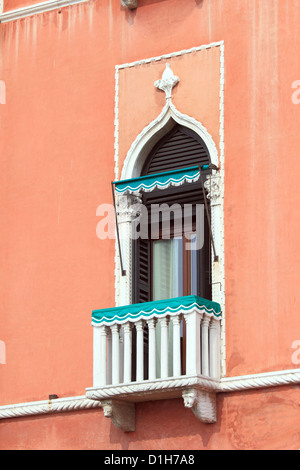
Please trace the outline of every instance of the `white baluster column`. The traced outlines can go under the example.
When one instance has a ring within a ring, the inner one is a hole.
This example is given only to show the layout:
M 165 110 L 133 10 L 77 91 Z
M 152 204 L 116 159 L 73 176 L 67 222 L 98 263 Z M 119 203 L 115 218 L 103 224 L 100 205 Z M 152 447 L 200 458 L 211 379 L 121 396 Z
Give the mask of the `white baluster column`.
M 132 327 L 130 323 L 129 322 L 124 325 L 124 383 L 130 383 L 132 379 Z
M 93 382 L 94 386 L 105 386 L 107 378 L 106 375 L 106 363 L 107 357 L 106 350 L 107 346 L 106 342 L 107 336 L 107 331 L 106 326 L 102 326 L 98 327 L 93 327 L 93 348 L 94 352 L 93 371 Z
M 168 320 L 167 318 L 163 318 L 159 320 L 159 321 L 161 329 L 161 378 L 167 378 L 168 376 Z
M 172 317 L 173 329 L 173 377 L 177 377 L 181 375 L 181 354 L 180 333 L 180 323 L 181 321 L 180 316 L 175 316 L 177 317 Z
M 148 336 L 149 348 L 149 356 L 148 360 L 149 366 L 149 380 L 155 380 L 156 378 L 156 332 L 155 327 L 156 321 L 154 318 L 147 321 L 148 326 L 149 338 Z
M 137 382 L 143 381 L 144 377 L 144 331 L 143 326 L 144 328 L 144 322 L 141 320 L 136 323 L 137 338 L 136 361 L 137 373 L 136 378 Z
M 111 330 L 108 326 L 107 328 L 107 373 L 106 384 L 108 385 L 112 383 L 112 339 Z
M 119 325 L 116 324 L 111 327 L 112 337 L 112 384 L 119 384 L 120 382 L 120 342 L 119 333 L 120 329 Z
M 209 348 L 210 370 L 210 378 L 219 378 L 219 373 L 220 375 L 219 368 L 220 355 L 219 344 L 219 332 L 220 322 L 213 318 L 212 319 L 209 328 Z
M 186 375 L 201 375 L 201 362 L 200 339 L 200 327 L 202 315 L 195 310 L 190 313 L 184 315 L 186 322 Z
M 202 375 L 207 376 L 209 376 L 209 347 L 208 332 L 208 328 L 210 321 L 210 317 L 209 317 L 205 315 L 202 321 L 201 330 L 202 328 L 202 342 L 201 340 L 202 348 Z
M 95 387 L 100 385 L 101 369 L 101 331 L 100 327 L 93 327 L 93 386 Z

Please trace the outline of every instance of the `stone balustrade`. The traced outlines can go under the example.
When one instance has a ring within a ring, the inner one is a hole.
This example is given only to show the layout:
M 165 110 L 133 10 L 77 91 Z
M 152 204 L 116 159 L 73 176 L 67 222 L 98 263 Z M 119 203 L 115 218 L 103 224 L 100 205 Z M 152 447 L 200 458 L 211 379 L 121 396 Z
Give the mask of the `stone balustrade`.
M 185 406 L 192 408 L 197 417 L 201 416 L 201 420 L 207 422 L 215 422 L 215 396 L 220 376 L 220 326 L 221 312 L 219 304 L 194 296 L 179 298 L 100 310 L 93 312 L 92 323 L 94 331 L 93 357 L 93 386 L 87 389 L 87 398 L 101 400 L 106 417 L 119 416 L 117 425 L 128 431 L 133 429 L 133 424 L 128 427 L 128 419 L 133 423 L 132 413 L 129 412 L 131 404 L 139 401 L 183 397 Z M 122 415 L 126 416 L 125 424 L 120 425 L 120 419 Z M 203 415 L 203 405 L 205 410 L 209 410 L 209 417 Z M 111 410 L 115 406 L 115 413 Z M 198 397 L 201 392 L 201 401 Z

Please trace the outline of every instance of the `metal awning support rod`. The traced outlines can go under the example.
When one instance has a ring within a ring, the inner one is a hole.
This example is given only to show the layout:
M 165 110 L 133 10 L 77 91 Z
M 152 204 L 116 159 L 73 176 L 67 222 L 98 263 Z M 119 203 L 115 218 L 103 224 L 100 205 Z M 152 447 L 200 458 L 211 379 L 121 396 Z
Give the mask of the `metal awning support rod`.
M 115 198 L 114 184 L 113 182 L 111 183 L 113 200 L 115 216 L 116 227 L 116 231 L 118 246 L 120 259 L 120 263 L 122 276 L 126 276 L 126 270 L 124 270 L 122 256 L 121 246 L 120 242 L 119 229 L 118 222 L 117 211 L 116 207 Z
M 219 257 L 217 256 L 215 247 L 213 235 L 211 225 L 211 220 L 208 206 L 206 194 L 203 181 L 202 178 L 201 165 L 199 165 L 200 179 L 202 187 L 203 194 L 204 196 L 205 208 L 207 216 L 209 228 L 210 236 L 212 244 L 214 255 L 214 260 L 216 263 L 219 259 Z M 208 169 L 214 169 L 218 170 L 218 168 L 214 166 L 210 165 L 209 165 Z

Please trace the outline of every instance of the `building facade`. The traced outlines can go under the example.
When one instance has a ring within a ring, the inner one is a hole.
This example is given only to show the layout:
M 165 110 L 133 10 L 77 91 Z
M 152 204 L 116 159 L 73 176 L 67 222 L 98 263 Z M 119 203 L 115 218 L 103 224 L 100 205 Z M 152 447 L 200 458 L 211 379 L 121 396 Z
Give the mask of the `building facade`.
M 299 0 L 133 0 L 51 0 L 40 3 L 29 0 L 5 0 L 0 11 L 0 77 L 1 230 L 0 449 L 210 450 L 299 449 L 300 326 L 297 287 L 300 272 L 298 163 L 300 107 Z

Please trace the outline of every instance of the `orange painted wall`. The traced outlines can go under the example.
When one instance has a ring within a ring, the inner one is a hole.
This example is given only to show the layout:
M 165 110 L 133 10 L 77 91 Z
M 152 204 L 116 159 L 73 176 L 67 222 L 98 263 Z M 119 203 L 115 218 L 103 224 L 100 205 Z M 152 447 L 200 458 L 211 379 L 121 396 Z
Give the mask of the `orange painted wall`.
M 231 0 L 139 0 L 139 8 L 132 12 L 121 9 L 119 0 L 95 0 L 85 3 L 0 25 L 1 62 L 0 79 L 6 81 L 6 105 L 0 105 L 0 215 L 1 225 L 0 274 L 1 322 L 0 339 L 6 342 L 7 363 L 0 366 L 0 405 L 46 399 L 53 393 L 63 396 L 83 395 L 92 382 L 92 330 L 89 317 L 93 308 L 114 306 L 114 241 L 100 241 L 96 236 L 96 210 L 99 204 L 111 201 L 110 183 L 114 176 L 114 129 L 115 65 L 155 56 L 221 40 L 225 42 L 225 208 L 226 314 L 226 372 L 231 376 L 294 368 L 291 359 L 293 341 L 300 339 L 298 286 L 300 249 L 298 241 L 300 192 L 297 185 L 300 168 L 298 135 L 300 107 L 292 103 L 292 83 L 300 78 L 299 27 L 300 11 L 297 0 Z M 37 424 L 43 419 L 60 435 L 63 416 L 0 422 L 1 432 L 5 425 L 6 444 L 13 446 L 9 436 L 30 427 L 30 433 L 37 433 Z M 226 403 L 245 401 L 245 410 L 251 410 L 252 395 L 241 395 L 237 398 L 227 397 Z M 166 445 L 170 442 L 153 429 L 152 443 L 156 445 L 155 437 Z M 5 11 L 22 5 L 11 1 L 5 4 Z M 222 427 L 230 423 L 229 413 L 224 411 Z M 162 95 L 157 95 L 157 109 L 161 107 Z M 157 417 L 164 402 L 154 408 Z M 107 445 L 104 434 L 103 441 L 97 441 L 97 446 Z M 81 416 L 98 417 L 96 411 Z M 75 415 L 68 417 L 70 423 L 78 419 Z M 186 423 L 186 443 L 190 439 Z

